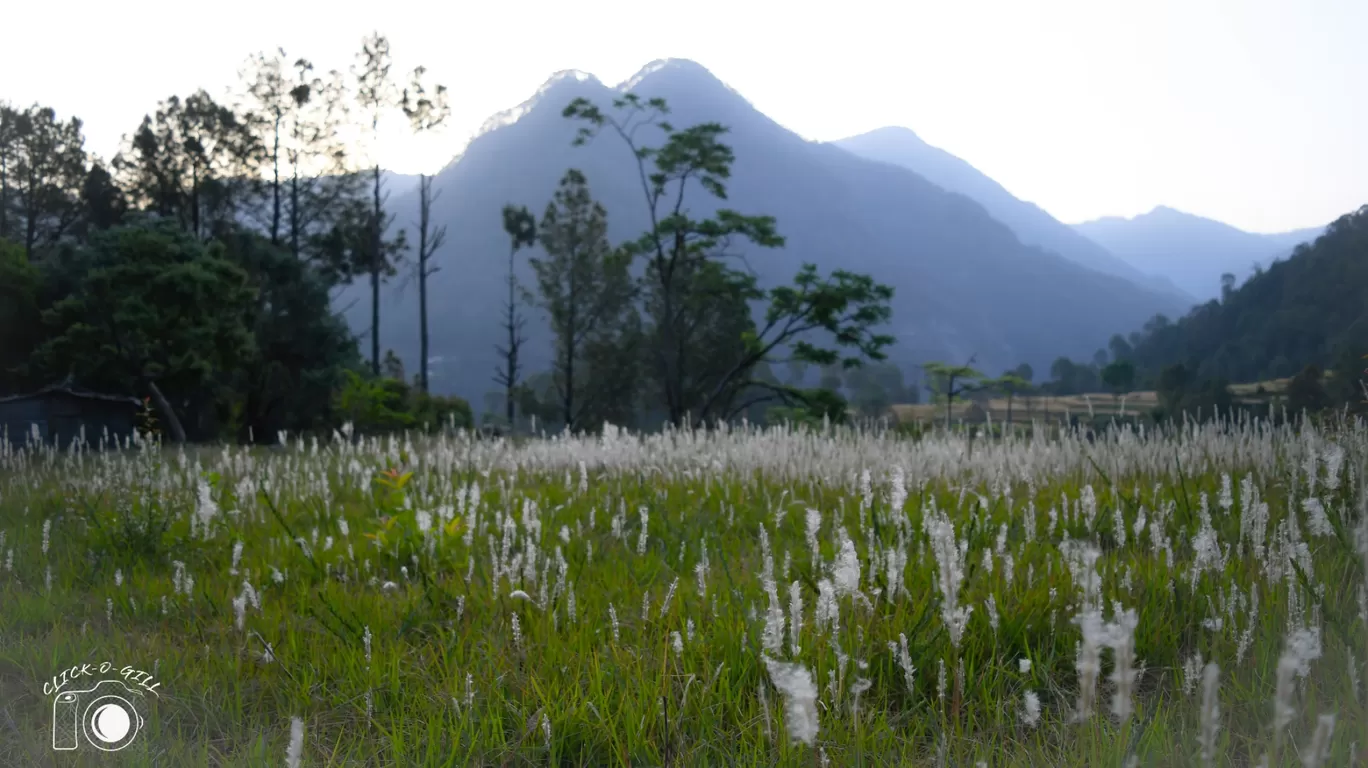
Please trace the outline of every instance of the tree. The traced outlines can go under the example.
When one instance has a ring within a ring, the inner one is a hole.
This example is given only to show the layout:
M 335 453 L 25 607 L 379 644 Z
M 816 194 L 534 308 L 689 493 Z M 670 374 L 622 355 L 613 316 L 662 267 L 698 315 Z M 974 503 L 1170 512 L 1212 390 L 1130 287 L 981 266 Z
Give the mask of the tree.
M 22 247 L 0 238 L 0 396 L 18 393 L 32 383 L 29 373 L 30 356 L 41 340 L 41 318 L 39 306 L 39 273 L 29 262 Z
M 426 394 L 429 390 L 429 340 L 427 296 L 428 278 L 439 269 L 429 262 L 445 240 L 445 226 L 433 227 L 431 223 L 431 207 L 436 199 L 431 187 L 432 178 L 424 173 L 420 176 L 419 193 L 420 219 L 418 223 L 419 239 L 418 257 L 415 269 L 419 291 L 420 335 L 420 357 L 419 388 Z M 438 85 L 430 96 L 423 81 L 424 67 L 418 67 L 413 72 L 411 84 L 403 93 L 402 106 L 415 134 L 432 130 L 445 121 L 450 113 L 445 86 Z
M 558 417 L 567 430 L 581 429 L 596 411 L 601 413 L 604 395 L 613 396 L 610 378 L 630 375 L 630 367 L 612 359 L 618 336 L 633 309 L 629 254 L 620 249 L 612 249 L 607 238 L 607 213 L 591 196 L 585 176 L 573 168 L 566 173 L 545 212 L 537 232 L 538 240 L 548 257 L 529 259 L 537 280 L 538 294 L 527 298 L 547 313 L 555 340 L 551 382 L 557 396 Z
M 1316 413 L 1329 407 L 1330 401 L 1324 386 L 1324 375 L 1321 369 L 1314 364 L 1307 366 L 1289 381 L 1286 390 L 1288 412 L 1294 414 L 1303 412 Z
M 81 191 L 86 172 L 87 162 L 81 121 L 74 117 L 64 122 L 57 119 L 54 109 L 33 105 L 15 120 L 12 145 L 14 162 L 13 177 L 14 200 L 18 223 L 22 224 L 21 241 L 30 259 L 39 246 L 53 244 L 67 234 L 79 219 L 81 212 Z
M 894 403 L 916 402 L 916 390 L 910 390 L 906 387 L 902 370 L 895 364 L 883 362 L 868 364 L 845 371 L 844 387 L 850 398 L 850 404 L 866 417 L 877 417 L 885 414 Z
M 1175 364 L 1166 367 L 1161 371 L 1156 382 L 1156 394 L 1162 409 L 1169 417 L 1175 417 L 1180 413 L 1192 382 L 1192 375 L 1183 364 Z
M 695 183 L 717 200 L 724 200 L 735 153 L 721 140 L 728 129 L 717 123 L 702 123 L 678 131 L 667 120 L 669 109 L 664 99 L 643 100 L 631 93 L 612 102 L 619 115 L 610 115 L 581 97 L 566 107 L 564 115 L 583 124 L 574 143 L 581 146 L 606 128 L 616 134 L 634 153 L 650 225 L 647 231 L 626 246 L 630 255 L 647 260 L 639 288 L 648 325 L 649 364 L 667 417 L 674 426 L 729 418 L 762 400 L 801 401 L 802 391 L 765 382 L 755 374 L 760 362 L 778 363 L 777 351 L 789 348 L 789 355 L 817 365 L 857 366 L 866 358 L 879 360 L 892 338 L 872 330 L 887 321 L 892 290 L 865 276 L 838 270 L 828 278 L 819 277 L 813 264 L 802 265 L 792 285 L 760 291 L 753 274 L 726 265 L 727 247 L 742 240 L 762 249 L 783 246 L 772 216 L 748 216 L 723 207 L 710 218 L 695 219 L 685 208 L 686 193 Z M 719 348 L 702 343 L 703 331 L 722 331 L 715 321 L 724 316 L 750 315 L 749 303 L 767 302 L 762 324 L 741 325 L 739 345 Z M 661 147 L 644 146 L 635 136 L 643 126 L 652 126 L 665 136 Z M 821 346 L 811 340 L 821 334 L 834 339 L 837 349 Z M 755 398 L 740 399 L 741 392 L 766 391 Z
M 251 353 L 252 339 L 249 324 L 254 300 L 244 271 L 223 256 L 222 244 L 206 245 L 167 222 L 151 227 L 121 227 L 92 237 L 89 267 L 75 292 L 44 312 L 44 321 L 53 333 L 36 355 L 49 372 L 70 372 L 85 382 L 149 395 L 174 440 L 183 442 L 187 435 L 170 397 L 184 397 L 199 390 L 220 373 L 230 370 Z
M 1334 355 L 1334 362 L 1329 371 L 1325 389 L 1331 403 L 1337 405 L 1346 405 L 1355 413 L 1362 412 L 1366 396 L 1364 380 L 1364 347 L 1354 344 L 1342 344 Z
M 1009 372 L 988 383 L 996 390 L 1006 395 L 1007 401 L 1007 414 L 1006 418 L 1008 429 L 1012 424 L 1012 412 L 1013 400 L 1016 395 L 1030 391 L 1031 386 L 1028 380 L 1015 373 Z
M 281 173 L 284 162 L 283 144 L 288 136 L 288 122 L 298 103 L 292 96 L 290 86 L 285 73 L 286 54 L 283 48 L 278 48 L 275 55 L 269 57 L 259 52 L 249 59 L 249 68 L 239 74 L 246 84 L 247 93 L 256 109 L 247 111 L 245 118 L 249 126 L 261 136 L 257 161 L 259 173 L 264 170 L 268 175 L 264 182 L 269 211 L 265 223 L 266 232 L 272 245 L 278 245 L 281 241 L 284 206 L 283 187 Z
M 87 237 L 93 232 L 109 229 L 121 223 L 127 210 L 127 202 L 123 193 L 102 163 L 98 161 L 93 162 L 85 175 L 80 194 L 80 200 L 83 211 L 80 222 L 83 226 L 82 236 Z
M 310 261 L 320 277 L 330 284 L 351 281 L 356 274 L 368 270 L 365 219 L 370 215 L 362 201 L 366 179 L 350 167 L 350 155 L 341 135 L 348 118 L 345 76 L 334 70 L 320 78 L 310 61 L 301 57 L 290 64 L 283 48 L 272 55 L 255 54 L 240 74 L 249 106 L 243 118 L 257 137 L 258 151 L 254 154 L 253 185 L 256 199 L 249 211 L 273 244 L 286 245 L 294 258 Z
M 1221 288 L 1221 301 L 1223 304 L 1229 301 L 1230 297 L 1234 294 L 1236 287 L 1236 276 L 1231 273 L 1223 273 L 1220 278 Z
M 1130 361 L 1122 359 L 1108 364 L 1101 371 L 1101 379 L 1112 391 L 1115 396 L 1125 392 L 1131 391 L 1136 375 L 1135 367 Z
M 374 144 L 380 125 L 387 114 L 402 106 L 400 94 L 390 75 L 392 65 L 389 40 L 377 32 L 364 39 L 353 71 L 357 85 L 356 98 L 360 109 L 369 123 L 369 135 L 373 143 L 369 169 L 372 182 L 372 203 L 367 223 L 366 261 L 371 290 L 371 361 L 374 374 L 379 375 L 381 367 L 380 344 L 380 287 L 383 280 L 397 273 L 397 266 L 407 246 L 403 231 L 399 232 L 393 240 L 385 240 L 385 233 L 394 218 L 384 210 L 388 195 L 383 193 L 382 172 Z
M 1119 333 L 1113 335 L 1109 341 L 1108 345 L 1111 355 L 1112 361 L 1129 360 L 1133 353 L 1132 344 L 1124 337 Z
M 11 227 L 10 210 L 12 205 L 11 194 L 13 168 L 17 154 L 18 136 L 20 132 L 20 123 L 24 118 L 24 113 L 14 108 L 7 102 L 0 102 L 0 240 L 11 238 Z
M 404 365 L 400 357 L 391 349 L 385 351 L 386 352 L 382 362 L 382 373 L 385 378 L 403 383 L 406 381 Z
M 946 429 L 952 427 L 952 408 L 955 398 L 965 393 L 973 391 L 981 385 L 983 374 L 972 367 L 972 357 L 969 365 L 955 366 L 940 362 L 930 362 L 923 365 L 926 378 L 926 387 L 934 396 L 943 397 L 946 407 Z M 956 381 L 961 381 L 960 387 L 956 387 Z
M 515 396 L 520 372 L 519 353 L 525 339 L 522 334 L 524 320 L 517 311 L 518 284 L 515 269 L 515 258 L 518 250 L 536 244 L 536 221 L 526 207 L 516 207 L 507 204 L 502 211 L 503 228 L 510 238 L 510 248 L 508 266 L 508 294 L 504 327 L 507 333 L 507 346 L 495 347 L 504 359 L 504 368 L 496 372 L 495 381 L 505 388 L 505 413 L 509 428 L 513 428 L 515 413 Z
M 308 263 L 295 258 L 285 246 L 274 246 L 263 235 L 241 230 L 223 239 L 224 257 L 245 272 L 254 299 L 249 325 L 253 341 L 249 354 L 244 355 L 224 379 L 230 400 L 227 420 L 239 438 L 273 439 L 279 431 L 300 432 L 327 426 L 332 419 L 333 393 L 345 383 L 344 373 L 360 364 L 356 341 L 343 320 L 332 312 L 327 279 Z
M 202 89 L 183 101 L 174 95 L 161 103 L 153 115 L 147 115 L 112 164 L 134 206 L 178 221 L 181 227 L 198 239 L 236 228 L 242 190 L 258 146 L 256 136 L 232 109 L 219 104 Z
M 1022 363 L 1009 372 L 1029 384 L 1033 381 L 1034 370 L 1028 363 Z

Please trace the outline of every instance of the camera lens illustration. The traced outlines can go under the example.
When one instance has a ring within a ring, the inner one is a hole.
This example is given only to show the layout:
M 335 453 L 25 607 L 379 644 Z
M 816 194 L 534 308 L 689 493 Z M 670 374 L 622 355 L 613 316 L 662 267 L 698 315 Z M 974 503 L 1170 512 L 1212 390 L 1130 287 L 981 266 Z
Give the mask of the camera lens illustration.
M 133 702 L 139 698 L 139 694 L 118 681 L 105 680 L 87 690 L 62 692 L 55 697 L 53 704 L 53 749 L 58 750 L 75 750 L 80 746 L 82 735 L 86 744 L 104 751 L 118 751 L 129 745 L 136 737 L 144 721 Z

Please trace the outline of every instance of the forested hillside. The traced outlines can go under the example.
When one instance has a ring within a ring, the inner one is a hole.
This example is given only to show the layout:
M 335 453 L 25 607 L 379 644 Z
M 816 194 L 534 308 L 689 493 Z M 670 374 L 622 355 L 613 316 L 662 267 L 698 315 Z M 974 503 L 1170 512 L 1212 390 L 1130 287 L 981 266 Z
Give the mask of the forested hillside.
M 1233 381 L 1254 381 L 1295 375 L 1308 363 L 1328 367 L 1346 363 L 1361 368 L 1355 361 L 1368 350 L 1368 206 L 1334 221 L 1314 243 L 1298 246 L 1291 256 L 1257 272 L 1241 286 L 1228 288 L 1220 299 L 1204 303 L 1173 323 L 1155 317 L 1129 355 L 1144 370 L 1156 373 L 1168 364 L 1181 363 L 1199 375 L 1220 377 Z

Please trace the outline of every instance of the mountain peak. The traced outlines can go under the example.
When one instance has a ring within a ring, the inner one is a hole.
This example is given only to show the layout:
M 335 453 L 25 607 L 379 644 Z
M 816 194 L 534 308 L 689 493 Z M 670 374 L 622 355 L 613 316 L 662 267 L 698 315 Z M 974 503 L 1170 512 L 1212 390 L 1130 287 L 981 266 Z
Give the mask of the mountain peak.
M 1194 218 L 1193 215 L 1165 205 L 1158 205 L 1148 213 L 1149 216 L 1154 216 L 1172 218 L 1182 217 L 1185 218 Z
M 593 74 L 574 69 L 566 69 L 554 73 L 542 84 L 530 98 L 513 108 L 498 113 L 488 118 L 477 132 L 476 137 L 481 136 L 499 128 L 513 124 L 530 112 L 540 102 L 553 93 L 589 87 L 602 87 L 601 81 Z
M 656 60 L 644 66 L 633 76 L 616 87 L 617 92 L 627 93 L 642 90 L 671 94 L 671 106 L 680 97 L 686 95 L 716 104 L 730 98 L 733 105 L 751 106 L 749 102 L 735 89 L 725 83 L 704 66 L 690 59 L 676 58 L 665 58 Z
M 709 82 L 724 85 L 709 69 L 694 60 L 682 58 L 663 58 L 652 61 L 644 66 L 634 75 L 618 85 L 615 89 L 624 92 L 630 92 L 648 78 L 663 75 L 684 78 L 700 83 Z
M 912 140 L 924 143 L 912 129 L 902 126 L 884 126 L 866 132 L 842 141 L 851 141 L 863 138 L 890 140 Z

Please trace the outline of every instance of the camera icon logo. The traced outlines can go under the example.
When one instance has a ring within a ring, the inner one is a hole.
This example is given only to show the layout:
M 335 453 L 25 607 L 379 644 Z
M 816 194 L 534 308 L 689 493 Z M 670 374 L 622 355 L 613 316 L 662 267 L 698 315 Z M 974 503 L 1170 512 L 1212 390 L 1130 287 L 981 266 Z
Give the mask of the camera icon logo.
M 82 734 L 89 745 L 106 752 L 119 751 L 133 742 L 145 721 L 134 702 L 142 700 L 142 694 L 119 681 L 106 679 L 85 690 L 66 691 L 56 694 L 53 703 L 53 750 L 77 750 Z

